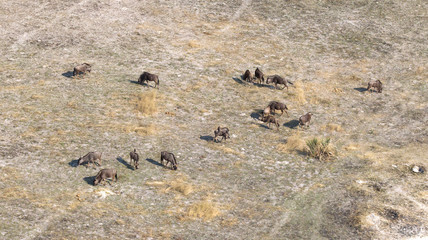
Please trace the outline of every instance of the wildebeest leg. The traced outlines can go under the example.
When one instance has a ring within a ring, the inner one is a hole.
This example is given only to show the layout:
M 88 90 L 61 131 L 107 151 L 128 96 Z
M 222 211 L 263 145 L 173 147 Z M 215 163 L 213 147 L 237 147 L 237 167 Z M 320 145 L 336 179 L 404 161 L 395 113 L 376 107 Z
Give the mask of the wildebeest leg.
M 287 111 L 285 110 L 284 110 L 287 115 L 288 118 L 289 116 L 289 115 Z
M 281 115 L 279 116 L 282 116 L 284 112 L 285 111 L 281 109 Z
M 284 87 L 280 89 L 283 90 L 286 86 L 288 91 L 288 88 L 284 83 Z

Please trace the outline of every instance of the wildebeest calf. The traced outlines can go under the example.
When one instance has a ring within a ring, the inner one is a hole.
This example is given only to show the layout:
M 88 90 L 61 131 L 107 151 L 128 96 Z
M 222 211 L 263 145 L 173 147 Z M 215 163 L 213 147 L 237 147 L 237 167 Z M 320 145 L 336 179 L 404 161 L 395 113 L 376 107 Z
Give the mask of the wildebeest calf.
M 377 81 L 370 81 L 368 84 L 367 91 L 371 89 L 371 88 L 376 89 L 378 93 L 382 93 L 382 82 L 379 80 L 375 80 Z
M 262 119 L 263 122 L 267 122 L 268 123 L 268 127 L 270 128 L 270 124 L 273 123 L 277 126 L 277 130 L 279 130 L 279 123 L 277 119 L 275 119 L 275 117 L 271 115 L 269 115 L 267 116 L 262 118 Z
M 259 79 L 259 83 L 263 82 L 265 81 L 263 72 L 257 68 L 255 71 L 255 78 L 258 79 Z
M 252 82 L 253 78 L 253 77 L 252 73 L 248 70 L 246 70 L 243 76 L 243 80 L 247 81 L 248 82 Z
M 166 151 L 162 151 L 161 153 L 161 157 L 160 161 L 163 166 L 163 160 L 166 160 L 167 162 L 165 166 L 167 166 L 169 162 L 170 164 L 171 162 L 172 168 L 173 170 L 177 170 L 177 162 L 175 157 L 174 154 Z
M 143 74 L 141 74 L 138 80 L 138 83 L 142 84 L 143 82 L 147 82 L 147 86 L 150 80 L 155 82 L 155 87 L 159 88 L 159 79 L 157 75 L 146 72 L 143 72 Z
M 86 72 L 91 72 L 91 65 L 87 63 L 84 63 L 75 67 L 73 72 L 73 76 L 75 76 L 81 73 L 86 74 Z
M 281 115 L 279 116 L 282 116 L 284 112 L 289 116 L 288 112 L 287 111 L 288 109 L 286 105 L 282 103 L 275 101 L 273 101 L 269 103 L 268 107 L 269 107 L 271 112 L 274 113 L 276 109 L 281 111 Z
M 284 86 L 281 90 L 285 88 L 286 87 L 288 92 L 288 83 L 292 85 L 294 84 L 288 80 L 286 80 L 280 76 L 278 75 L 271 75 L 273 76 L 268 76 L 266 82 L 268 85 L 271 82 L 275 84 L 275 89 L 279 89 L 277 87 L 278 84 L 283 84 Z
M 114 169 L 103 169 L 99 171 L 94 180 L 94 183 L 93 183 L 95 186 L 102 182 L 106 179 L 111 179 L 116 182 L 117 182 L 117 171 Z M 110 181 L 109 184 L 111 185 Z
M 94 166 L 96 162 L 100 167 L 101 165 L 101 159 L 102 153 L 96 152 L 89 152 L 84 156 L 79 158 L 78 161 L 78 165 L 82 165 L 84 163 L 92 163 Z
M 139 156 L 137 152 L 136 153 L 136 149 L 135 148 L 133 152 L 130 152 L 130 160 L 131 164 L 134 163 L 134 168 L 137 169 L 138 169 L 139 165 Z
M 216 141 L 217 143 L 218 139 L 216 139 L 220 136 L 223 138 L 219 141 L 221 142 L 224 138 L 226 142 L 226 139 L 230 138 L 229 133 L 229 129 L 227 127 L 223 127 L 223 128 L 219 126 L 218 127 L 214 132 L 215 137 L 214 137 L 213 141 Z
M 309 127 L 309 124 L 311 120 L 312 113 L 310 112 L 306 113 L 308 114 L 302 115 L 299 119 L 299 126 L 303 126 L 307 125 L 305 126 Z

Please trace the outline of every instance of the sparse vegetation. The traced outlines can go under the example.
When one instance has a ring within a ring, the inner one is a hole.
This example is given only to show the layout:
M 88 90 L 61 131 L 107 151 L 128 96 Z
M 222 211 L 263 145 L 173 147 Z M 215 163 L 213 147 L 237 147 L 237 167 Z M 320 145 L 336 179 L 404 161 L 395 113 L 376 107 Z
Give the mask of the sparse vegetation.
M 327 160 L 332 157 L 334 156 L 333 150 L 331 145 L 330 142 L 330 138 L 320 139 L 315 137 L 306 141 L 308 155 L 311 157 L 321 160 Z

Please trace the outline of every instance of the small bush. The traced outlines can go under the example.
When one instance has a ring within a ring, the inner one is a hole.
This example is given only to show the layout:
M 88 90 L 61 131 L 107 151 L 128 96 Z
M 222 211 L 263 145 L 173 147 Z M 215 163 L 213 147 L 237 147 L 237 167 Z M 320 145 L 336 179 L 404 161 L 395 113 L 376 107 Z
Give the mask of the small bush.
M 334 156 L 332 147 L 330 144 L 330 138 L 322 139 L 314 138 L 306 141 L 308 155 L 311 157 L 321 160 L 326 160 Z

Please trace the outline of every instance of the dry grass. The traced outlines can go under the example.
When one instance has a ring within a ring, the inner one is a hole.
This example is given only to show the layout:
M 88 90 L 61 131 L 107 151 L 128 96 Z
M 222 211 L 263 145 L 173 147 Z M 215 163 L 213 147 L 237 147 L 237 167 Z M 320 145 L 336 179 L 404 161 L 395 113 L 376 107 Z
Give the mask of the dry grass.
M 179 178 L 173 180 L 167 181 L 148 181 L 144 184 L 155 187 L 161 190 L 160 191 L 160 192 L 165 193 L 167 193 L 171 191 L 182 194 L 182 195 L 186 196 L 195 191 L 195 186 L 187 182 L 187 177 L 181 175 Z
M 140 93 L 136 104 L 136 109 L 141 113 L 144 115 L 152 115 L 156 113 L 157 111 L 157 107 L 156 102 L 157 98 L 157 92 L 156 90 L 152 90 L 144 93 Z
M 286 143 L 282 143 L 277 145 L 277 148 L 279 151 L 288 153 L 296 151 L 304 151 L 306 146 L 306 144 L 299 131 L 297 133 L 291 136 L 290 136 L 286 139 Z
M 211 201 L 207 199 L 202 201 L 193 204 L 189 207 L 187 212 L 187 216 L 194 219 L 197 218 L 203 219 L 205 221 L 209 221 L 220 215 L 221 213 L 220 209 L 218 208 L 216 204 Z
M 293 101 L 299 104 L 299 105 L 303 105 L 303 104 L 307 103 L 305 95 L 305 90 L 303 89 L 303 85 L 302 81 L 299 80 L 294 83 L 295 87 L 295 95 L 293 97 Z
M 310 157 L 312 157 L 321 160 L 319 161 L 326 160 L 327 160 L 331 158 L 335 155 L 334 152 L 334 148 L 330 143 L 330 138 L 323 139 L 313 138 L 306 141 L 306 145 L 307 145 L 306 151 Z
M 341 125 L 336 124 L 332 123 L 328 123 L 328 124 L 321 127 L 321 130 L 325 131 L 334 132 L 334 131 L 337 132 L 343 132 L 343 127 L 342 129 Z

